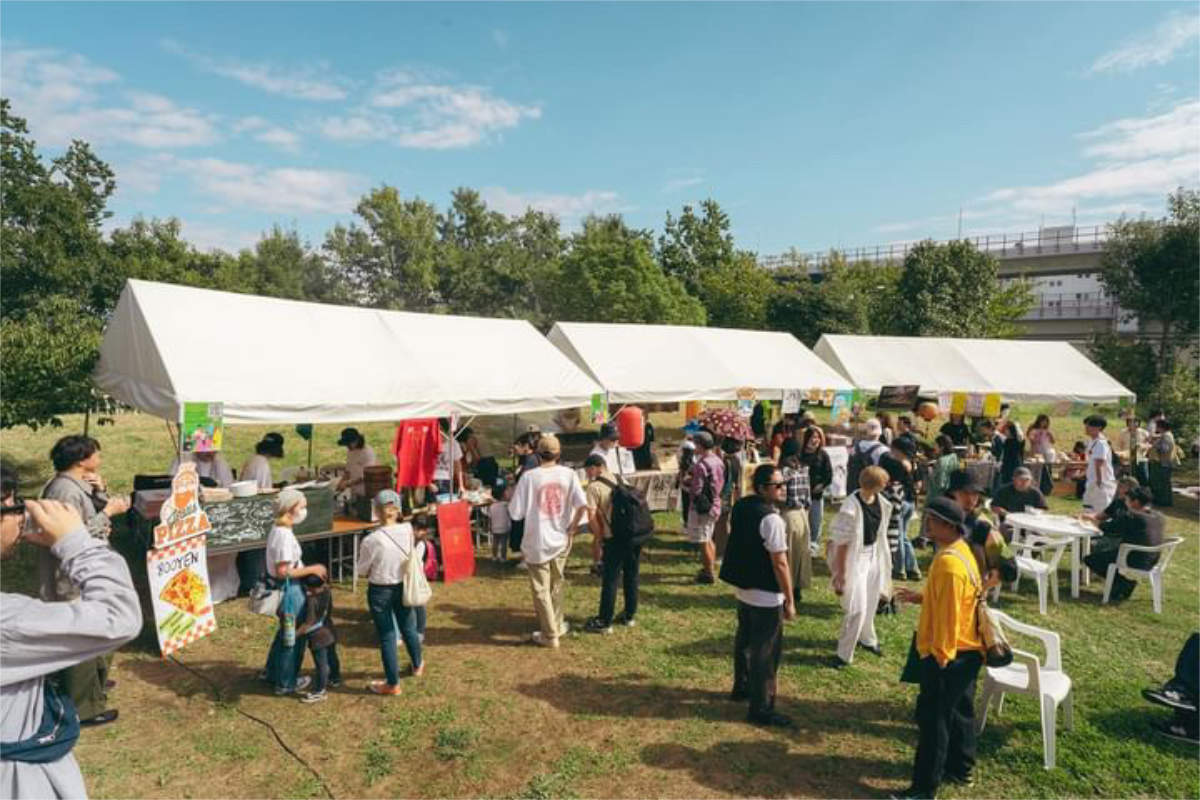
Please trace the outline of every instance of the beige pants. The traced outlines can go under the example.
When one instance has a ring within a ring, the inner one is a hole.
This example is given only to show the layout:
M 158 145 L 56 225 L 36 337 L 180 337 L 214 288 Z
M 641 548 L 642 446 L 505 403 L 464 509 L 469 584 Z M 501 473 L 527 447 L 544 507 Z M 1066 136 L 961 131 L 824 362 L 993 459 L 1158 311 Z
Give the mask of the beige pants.
M 789 546 L 788 558 L 794 587 L 804 590 L 811 587 L 812 571 L 810 541 L 810 529 L 807 511 L 802 509 L 790 509 L 783 512 Z
M 542 637 L 547 640 L 557 640 L 564 627 L 563 610 L 564 575 L 569 552 L 565 552 L 561 555 L 543 564 L 527 564 L 534 605 Z

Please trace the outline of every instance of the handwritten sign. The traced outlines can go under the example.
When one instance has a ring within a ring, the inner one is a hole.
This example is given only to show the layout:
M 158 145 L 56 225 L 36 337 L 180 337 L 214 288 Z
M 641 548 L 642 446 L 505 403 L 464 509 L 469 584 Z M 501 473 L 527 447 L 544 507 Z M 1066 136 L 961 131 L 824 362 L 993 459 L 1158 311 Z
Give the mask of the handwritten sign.
M 783 390 L 782 403 L 782 413 L 786 415 L 791 414 L 799 413 L 802 401 L 803 394 L 801 390 Z
M 206 533 L 211 530 L 211 524 L 207 515 L 200 506 L 199 497 L 200 485 L 194 462 L 183 462 L 172 481 L 171 494 L 161 507 L 160 513 L 161 523 L 154 528 L 154 547 L 159 548 Z
M 216 630 L 216 624 L 207 569 L 206 537 L 202 535 L 192 537 L 167 547 L 147 552 L 147 571 L 160 651 L 164 658 Z

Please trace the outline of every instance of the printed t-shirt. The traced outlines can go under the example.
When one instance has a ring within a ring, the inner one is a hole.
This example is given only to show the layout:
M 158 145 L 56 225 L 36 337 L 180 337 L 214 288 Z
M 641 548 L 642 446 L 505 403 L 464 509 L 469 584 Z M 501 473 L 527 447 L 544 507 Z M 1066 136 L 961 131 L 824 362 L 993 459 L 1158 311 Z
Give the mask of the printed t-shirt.
M 786 532 L 786 526 L 781 514 L 772 513 L 764 517 L 759 526 L 759 534 L 768 553 L 786 553 L 789 549 Z M 782 592 L 773 592 L 765 590 L 737 588 L 734 593 L 738 600 L 749 605 L 762 608 L 774 608 L 784 604 L 786 598 Z
M 564 466 L 555 465 L 549 467 L 543 466 L 525 473 L 518 482 L 509 506 L 510 517 L 515 520 L 525 520 L 521 550 L 529 564 L 544 564 L 563 554 L 569 544 L 568 529 L 575 513 L 587 503 L 584 491 L 574 471 Z
M 435 418 L 405 420 L 399 424 L 392 446 L 392 452 L 397 464 L 397 489 L 428 486 L 434 479 L 435 464 L 441 445 L 438 422 Z
M 453 465 L 463 458 L 463 451 L 457 440 L 445 434 L 441 434 L 441 449 L 438 453 L 434 473 L 434 480 L 449 481 L 453 479 Z

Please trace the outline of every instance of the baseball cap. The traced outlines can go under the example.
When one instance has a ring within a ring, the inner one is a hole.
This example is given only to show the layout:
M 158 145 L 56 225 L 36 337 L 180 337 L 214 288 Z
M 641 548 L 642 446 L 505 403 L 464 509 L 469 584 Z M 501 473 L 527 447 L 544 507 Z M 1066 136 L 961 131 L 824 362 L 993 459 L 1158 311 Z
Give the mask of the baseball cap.
M 902 437 L 894 440 L 891 446 L 900 451 L 910 458 L 916 455 L 917 450 L 916 443 L 911 439 L 906 437 Z
M 949 477 L 948 492 L 961 491 L 967 491 L 981 494 L 985 491 L 968 470 L 957 470 L 952 472 Z
M 603 440 L 615 440 L 619 439 L 618 432 L 616 426 L 610 423 L 605 423 L 600 426 L 598 439 Z
M 555 435 L 544 432 L 538 440 L 537 449 L 538 454 L 546 454 L 556 456 L 561 453 L 561 445 L 558 439 Z
M 389 489 L 384 489 L 377 493 L 374 499 L 374 503 L 380 506 L 391 505 L 399 507 L 402 505 L 401 497 L 396 491 Z
M 1015 479 L 1020 478 L 1033 479 L 1032 471 L 1026 467 L 1020 467 L 1014 470 L 1013 477 Z

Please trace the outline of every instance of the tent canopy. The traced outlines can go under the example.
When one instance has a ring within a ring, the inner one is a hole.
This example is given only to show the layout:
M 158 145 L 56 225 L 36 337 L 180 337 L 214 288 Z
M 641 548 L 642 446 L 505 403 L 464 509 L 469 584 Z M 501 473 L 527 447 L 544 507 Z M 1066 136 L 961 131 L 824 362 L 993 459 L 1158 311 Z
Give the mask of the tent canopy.
M 223 402 L 226 423 L 363 422 L 458 414 L 506 414 L 582 405 L 601 389 L 526 321 L 411 313 L 319 304 L 129 280 L 106 330 L 94 379 L 98 387 L 124 403 L 169 420 L 178 420 L 182 402 Z
M 549 339 L 609 392 L 610 400 L 617 403 L 736 399 L 738 388 L 754 388 L 759 399 L 780 399 L 785 390 L 831 389 L 846 390 L 852 388 L 848 381 L 824 363 L 789 333 L 682 326 L 559 322 L 549 332 Z
M 922 393 L 952 392 L 999 393 L 1006 401 L 1045 402 L 1064 400 L 1092 403 L 1116 402 L 1121 398 L 1134 398 L 1133 394 L 1067 342 L 1044 341 L 865 336 L 823 334 L 813 351 L 854 383 L 855 387 L 876 393 L 884 385 L 919 385 Z

